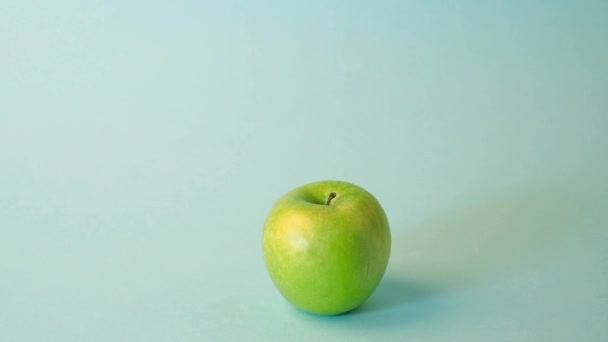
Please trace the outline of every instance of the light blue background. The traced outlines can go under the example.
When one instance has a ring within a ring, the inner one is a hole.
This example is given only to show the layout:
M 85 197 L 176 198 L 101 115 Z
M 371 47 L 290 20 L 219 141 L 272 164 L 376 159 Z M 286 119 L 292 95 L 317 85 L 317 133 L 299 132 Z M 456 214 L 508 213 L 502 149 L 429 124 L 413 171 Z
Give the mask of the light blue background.
M 320 2 L 230 2 L 4 1 L 0 4 L 0 341 L 204 341 L 208 340 L 591 341 L 608 340 L 608 5 L 607 1 Z M 271 205 L 285 192 L 304 183 L 325 179 L 347 180 L 368 189 L 382 202 L 391 223 L 394 248 L 385 278 L 369 301 L 353 313 L 336 317 L 316 317 L 294 310 L 278 295 L 264 269 L 260 244 L 262 224 Z

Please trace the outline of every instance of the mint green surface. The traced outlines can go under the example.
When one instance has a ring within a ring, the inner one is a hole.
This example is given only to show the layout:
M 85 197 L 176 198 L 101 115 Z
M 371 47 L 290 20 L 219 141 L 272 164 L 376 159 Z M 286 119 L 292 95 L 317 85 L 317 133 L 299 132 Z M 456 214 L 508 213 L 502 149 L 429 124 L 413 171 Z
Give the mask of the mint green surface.
M 0 341 L 220 341 L 224 340 L 383 341 L 607 341 L 608 335 L 608 1 L 412 2 L 218 2 L 38 1 L 0 1 Z M 393 242 L 391 259 L 382 282 L 367 303 L 350 315 L 321 318 L 296 311 L 278 295 L 264 267 L 260 243 L 263 223 L 270 207 L 288 189 L 321 179 L 341 179 L 364 187 L 381 202 L 391 223 Z
M 307 312 L 323 315 L 336 315 L 355 309 L 371 296 L 382 278 L 389 262 L 391 239 L 389 223 L 384 210 L 373 195 L 355 184 L 341 181 L 325 180 L 302 185 L 292 190 L 276 201 L 265 221 L 262 237 L 262 248 L 265 264 L 271 279 L 285 299 L 298 308 Z

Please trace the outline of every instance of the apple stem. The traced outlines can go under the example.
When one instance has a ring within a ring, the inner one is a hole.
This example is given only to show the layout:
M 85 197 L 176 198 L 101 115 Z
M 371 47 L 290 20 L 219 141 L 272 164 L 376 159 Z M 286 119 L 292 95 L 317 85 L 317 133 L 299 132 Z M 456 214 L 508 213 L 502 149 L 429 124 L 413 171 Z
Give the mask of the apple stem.
M 329 205 L 332 199 L 336 197 L 337 196 L 335 192 L 331 192 L 329 195 L 325 205 Z

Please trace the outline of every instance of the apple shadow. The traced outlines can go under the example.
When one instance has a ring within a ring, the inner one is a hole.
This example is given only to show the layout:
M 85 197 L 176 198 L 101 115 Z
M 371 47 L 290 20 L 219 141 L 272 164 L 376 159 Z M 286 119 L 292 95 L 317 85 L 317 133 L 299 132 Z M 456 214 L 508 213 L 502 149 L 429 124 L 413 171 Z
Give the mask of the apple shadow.
M 411 303 L 418 301 L 430 295 L 430 292 L 424 288 L 395 278 L 387 278 L 380 283 L 371 298 L 359 307 L 347 313 L 356 315 L 382 310 L 388 310 L 396 308 L 404 304 Z
M 384 278 L 372 296 L 361 307 L 345 314 L 346 316 L 375 315 L 390 312 L 391 321 L 402 323 L 423 312 L 425 316 L 441 312 L 441 305 L 434 298 L 458 288 L 467 286 L 510 267 L 517 267 L 518 263 L 525 263 L 545 249 L 552 247 L 575 229 L 578 201 L 567 191 L 545 190 L 533 192 L 526 192 L 485 201 L 431 220 L 426 224 L 404 235 L 393 238 L 391 259 Z
M 358 307 L 348 312 L 333 316 L 324 316 L 304 312 L 294 308 L 294 312 L 301 318 L 316 325 L 336 327 L 350 330 L 357 329 L 367 329 L 382 326 L 389 326 L 395 324 L 413 323 L 425 319 L 439 311 L 437 301 L 432 300 L 428 291 L 420 287 L 395 279 L 389 278 L 382 281 L 370 299 Z

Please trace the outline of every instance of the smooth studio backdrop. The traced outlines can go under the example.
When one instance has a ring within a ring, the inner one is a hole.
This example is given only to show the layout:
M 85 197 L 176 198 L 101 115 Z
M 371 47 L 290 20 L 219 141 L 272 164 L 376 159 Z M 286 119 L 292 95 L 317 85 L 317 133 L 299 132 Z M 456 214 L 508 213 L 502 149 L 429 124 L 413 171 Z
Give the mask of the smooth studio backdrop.
M 608 1 L 420 1 L 216 2 L 194 1 L 25 1 L 0 2 L 0 341 L 28 341 L 388 340 L 402 341 L 606 341 L 608 333 Z M 261 253 L 261 230 L 267 211 L 283 193 L 301 184 L 324 179 L 348 180 L 371 191 L 385 207 L 393 232 L 392 257 L 383 281 L 368 302 L 354 312 L 336 317 L 318 317 L 297 311 L 283 300 L 266 274 Z

